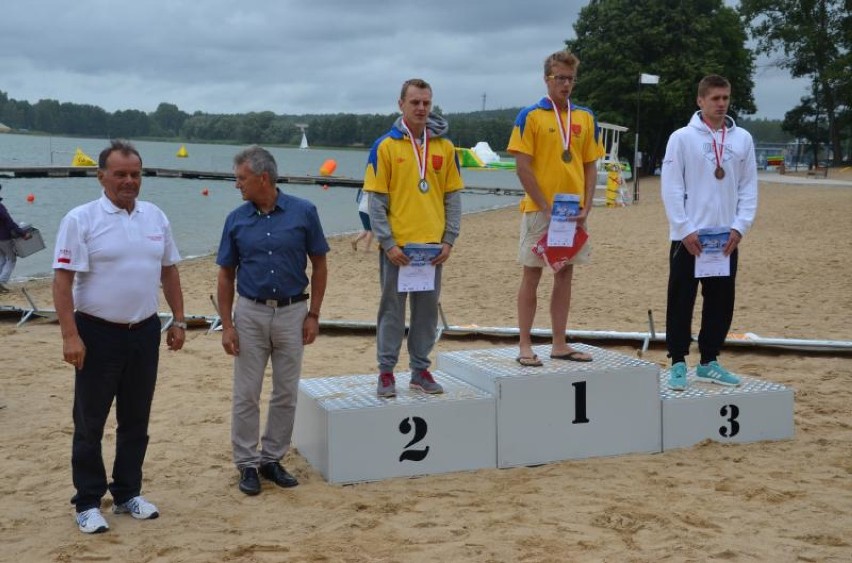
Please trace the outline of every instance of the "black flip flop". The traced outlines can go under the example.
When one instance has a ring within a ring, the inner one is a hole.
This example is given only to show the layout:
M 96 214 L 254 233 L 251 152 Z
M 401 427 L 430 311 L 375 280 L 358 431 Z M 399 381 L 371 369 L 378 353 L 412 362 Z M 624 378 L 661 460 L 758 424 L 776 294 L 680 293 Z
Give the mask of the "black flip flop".
M 516 361 L 523 367 L 540 367 L 544 365 L 537 355 L 533 355 L 532 357 L 528 357 L 520 356 L 516 357 Z
M 551 354 L 550 358 L 556 360 L 562 360 L 580 362 L 590 362 L 594 360 L 591 357 L 585 358 L 579 356 L 584 353 L 576 350 L 565 354 L 555 355 Z

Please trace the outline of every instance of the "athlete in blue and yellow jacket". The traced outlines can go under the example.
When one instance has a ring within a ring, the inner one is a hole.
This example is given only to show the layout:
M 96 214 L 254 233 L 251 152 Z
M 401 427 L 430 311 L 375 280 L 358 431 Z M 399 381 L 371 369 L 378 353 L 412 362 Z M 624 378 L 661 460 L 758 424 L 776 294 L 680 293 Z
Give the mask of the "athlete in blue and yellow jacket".
M 363 190 L 370 193 L 370 220 L 373 231 L 383 251 L 380 257 L 380 278 L 382 293 L 377 320 L 377 358 L 379 373 L 377 392 L 379 396 L 390 397 L 396 394 L 393 370 L 397 363 L 405 328 L 405 304 L 408 293 L 397 291 L 399 268 L 410 263 L 403 249 L 409 243 L 440 245 L 440 253 L 432 262 L 435 266 L 435 290 L 410 292 L 411 310 L 408 339 L 411 374 L 410 387 L 429 393 L 441 393 L 442 389 L 428 370 L 431 364 L 429 357 L 434 344 L 437 324 L 442 264 L 448 259 L 460 229 L 462 179 L 453 143 L 443 137 L 448 130 L 446 120 L 431 113 L 432 91 L 428 83 L 417 78 L 404 82 L 398 104 L 402 114 L 389 131 L 375 142 L 369 154 Z
M 555 194 L 574 194 L 580 197 L 580 214 L 571 218 L 584 228 L 592 203 L 597 176 L 596 161 L 604 154 L 594 116 L 589 109 L 571 104 L 570 98 L 577 76 L 579 60 L 569 51 L 559 51 L 547 57 L 544 64 L 544 79 L 547 89 L 547 96 L 518 114 L 507 149 L 516 156 L 518 177 L 526 193 L 520 205 L 523 214 L 518 259 L 524 269 L 517 302 L 520 336 L 518 362 L 523 366 L 534 367 L 544 365 L 532 350 L 531 335 L 537 304 L 537 289 L 545 262 L 531 251 L 548 229 Z M 592 361 L 591 355 L 571 348 L 566 341 L 567 319 L 570 305 L 573 264 L 588 262 L 590 247 L 588 241 L 569 263 L 555 273 L 550 308 L 553 339 L 550 357 L 555 360 Z

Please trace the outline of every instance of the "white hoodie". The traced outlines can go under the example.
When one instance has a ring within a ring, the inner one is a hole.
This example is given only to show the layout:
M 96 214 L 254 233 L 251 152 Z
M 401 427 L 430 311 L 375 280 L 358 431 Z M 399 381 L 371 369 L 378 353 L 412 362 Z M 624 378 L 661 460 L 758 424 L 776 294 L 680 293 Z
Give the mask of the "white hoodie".
M 721 165 L 726 173 L 722 180 L 715 178 L 716 160 L 713 147 L 713 136 L 698 111 L 692 117 L 688 125 L 675 131 L 669 138 L 662 167 L 661 184 L 662 197 L 670 227 L 670 240 L 679 241 L 701 228 L 724 227 L 735 229 L 744 236 L 752 225 L 756 213 L 758 188 L 756 163 L 753 140 L 748 132 L 737 127 L 733 119 L 726 115 L 725 122 L 726 131 Z M 716 134 L 717 149 L 721 141 L 721 133 Z

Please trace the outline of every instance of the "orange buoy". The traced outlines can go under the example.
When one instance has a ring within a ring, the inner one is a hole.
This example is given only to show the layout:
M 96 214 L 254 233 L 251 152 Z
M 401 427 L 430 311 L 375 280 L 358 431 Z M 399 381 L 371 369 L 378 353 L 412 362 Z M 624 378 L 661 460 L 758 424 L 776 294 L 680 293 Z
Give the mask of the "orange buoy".
M 204 188 L 201 192 L 203 196 L 208 196 L 209 194 L 209 190 L 206 188 Z
M 26 200 L 28 203 L 32 203 L 35 201 L 35 197 L 34 194 L 31 193 L 26 196 Z
M 326 159 L 328 160 L 324 161 L 319 170 L 321 176 L 330 176 L 336 170 L 337 164 L 335 160 L 331 159 Z

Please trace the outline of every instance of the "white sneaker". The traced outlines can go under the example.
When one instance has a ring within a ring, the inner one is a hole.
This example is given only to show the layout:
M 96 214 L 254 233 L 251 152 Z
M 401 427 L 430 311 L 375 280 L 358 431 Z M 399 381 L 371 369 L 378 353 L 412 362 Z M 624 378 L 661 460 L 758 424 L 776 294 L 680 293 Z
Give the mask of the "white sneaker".
M 142 520 L 158 518 L 159 514 L 157 507 L 153 504 L 149 502 L 142 496 L 136 496 L 124 503 L 113 505 L 113 512 L 116 514 L 130 513 L 133 518 Z
M 81 532 L 90 534 L 106 532 L 109 528 L 108 524 L 100 512 L 99 508 L 93 508 L 80 512 L 76 513 L 76 522 Z

